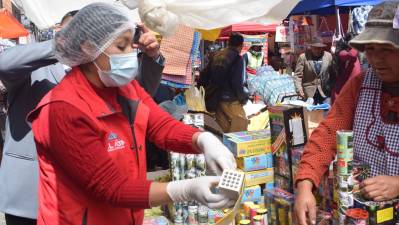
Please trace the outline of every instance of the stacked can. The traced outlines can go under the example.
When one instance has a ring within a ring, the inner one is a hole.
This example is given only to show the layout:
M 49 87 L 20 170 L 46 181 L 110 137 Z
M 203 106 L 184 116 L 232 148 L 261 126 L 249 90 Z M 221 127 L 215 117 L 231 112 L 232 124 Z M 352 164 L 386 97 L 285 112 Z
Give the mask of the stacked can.
M 338 224 L 344 224 L 346 217 L 346 210 L 354 206 L 354 201 L 353 194 L 350 187 L 350 176 L 352 168 L 351 169 L 353 158 L 353 131 L 348 131 L 342 130 L 336 132 L 337 146 L 337 161 L 336 165 L 337 167 L 336 186 L 336 191 L 335 195 L 337 199 L 337 206 L 334 210 L 334 221 Z

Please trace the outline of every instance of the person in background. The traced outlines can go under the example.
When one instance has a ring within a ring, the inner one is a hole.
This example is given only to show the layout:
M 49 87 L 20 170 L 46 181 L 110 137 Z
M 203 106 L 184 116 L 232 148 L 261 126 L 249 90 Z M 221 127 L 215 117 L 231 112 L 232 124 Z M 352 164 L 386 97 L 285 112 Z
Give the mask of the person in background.
M 331 94 L 331 90 L 333 85 L 332 79 L 334 76 L 333 59 L 332 55 L 328 52 L 324 51 L 324 48 L 328 46 L 322 42 L 324 41 L 319 37 L 315 37 L 312 41 L 311 45 L 309 50 L 299 56 L 294 75 L 295 81 L 295 85 L 298 95 L 306 99 L 312 98 L 315 104 L 320 104 L 324 102 Z
M 250 75 L 255 76 L 256 74 L 257 69 L 258 69 L 264 65 L 264 56 L 263 47 L 262 43 L 258 42 L 254 42 L 251 46 L 247 53 L 244 54 L 244 60 L 246 67 L 246 71 L 249 77 Z
M 332 89 L 331 100 L 331 104 L 333 104 L 338 96 L 343 87 L 348 80 L 354 76 L 361 74 L 361 69 L 360 62 L 358 58 L 358 51 L 355 49 L 349 46 L 349 41 L 353 39 L 353 34 L 349 33 L 346 36 L 337 42 L 335 56 L 334 58 L 336 62 L 335 63 L 337 72 L 335 74 L 335 81 L 334 85 Z
M 38 195 L 37 191 L 38 181 L 38 168 L 37 153 L 30 125 L 26 121 L 27 114 L 34 109 L 43 96 L 58 84 L 71 68 L 59 63 L 54 56 L 52 40 L 43 42 L 13 47 L 0 54 L 0 78 L 8 91 L 8 111 L 4 149 L 0 170 L 0 211 L 5 212 L 6 225 L 25 225 L 36 224 L 38 208 Z M 143 33 L 140 38 L 140 46 L 144 53 L 141 62 L 140 73 L 137 78 L 149 93 L 152 93 L 159 83 L 153 81 L 160 80 L 163 69 L 163 58 L 159 51 L 159 45 L 153 35 L 149 33 Z M 59 31 L 69 23 L 78 11 L 71 11 L 64 16 L 57 30 Z
M 213 193 L 212 188 L 220 181 L 217 176 L 164 183 L 151 182 L 146 179 L 146 153 L 145 142 L 146 138 L 155 143 L 161 148 L 176 152 L 198 154 L 203 153 L 210 172 L 221 174 L 224 169 L 236 169 L 236 164 L 233 154 L 212 134 L 195 129 L 176 120 L 160 108 L 134 78 L 138 75 L 138 67 L 137 50 L 132 45 L 135 32 L 135 26 L 128 11 L 108 3 L 93 3 L 81 9 L 68 26 L 56 34 L 54 41 L 55 55 L 60 62 L 73 68 L 59 84 L 46 95 L 27 118 L 31 122 L 39 157 L 39 202 L 38 225 L 50 224 L 65 225 L 103 225 L 116 224 L 120 225 L 143 224 L 144 209 L 174 202 L 196 201 L 210 208 L 223 208 L 231 206 L 237 199 L 227 196 L 223 193 Z
M 370 165 L 370 177 L 360 184 L 361 192 L 365 198 L 377 202 L 388 201 L 399 197 L 399 65 L 399 26 L 394 28 L 394 18 L 399 25 L 399 19 L 395 15 L 399 5 L 399 0 L 385 1 L 374 7 L 369 14 L 365 31 L 351 41 L 350 45 L 354 48 L 365 53 L 371 66 L 367 71 L 358 76 L 352 77 L 344 86 L 327 117 L 313 133 L 304 150 L 295 180 L 297 191 L 295 206 L 295 213 L 299 220 L 299 225 L 316 224 L 316 201 L 312 191 L 318 188 L 323 177 L 337 153 L 336 134 L 337 130 L 353 130 L 354 160 L 360 163 L 364 163 Z
M 230 36 L 228 47 L 214 54 L 211 60 L 201 73 L 199 83 L 200 86 L 204 86 L 206 91 L 206 95 L 205 97 L 207 110 L 209 111 L 216 112 L 216 120 L 217 122 L 224 132 L 230 132 L 243 131 L 247 130 L 247 121 L 245 112 L 243 107 L 246 103 L 249 97 L 248 93 L 244 87 L 245 79 L 245 70 L 243 57 L 239 54 L 242 51 L 244 39 L 241 34 L 233 32 Z

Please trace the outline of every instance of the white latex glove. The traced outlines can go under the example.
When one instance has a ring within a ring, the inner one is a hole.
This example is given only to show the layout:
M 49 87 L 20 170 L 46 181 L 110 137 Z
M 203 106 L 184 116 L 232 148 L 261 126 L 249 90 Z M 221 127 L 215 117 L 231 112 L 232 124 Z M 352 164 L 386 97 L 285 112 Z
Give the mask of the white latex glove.
M 217 193 L 219 194 L 212 193 L 211 188 L 216 187 L 219 182 L 220 177 L 205 176 L 188 180 L 184 180 L 171 182 L 167 185 L 167 192 L 171 199 L 175 202 L 181 202 L 192 201 L 194 200 L 207 207 L 213 209 L 220 209 L 227 208 L 233 206 L 237 199 L 231 199 L 222 193 Z
M 217 137 L 212 134 L 208 132 L 202 132 L 198 137 L 197 141 L 197 145 L 204 154 L 208 171 L 220 176 L 223 172 L 223 170 L 227 169 L 236 170 L 237 166 L 234 156 L 228 149 Z

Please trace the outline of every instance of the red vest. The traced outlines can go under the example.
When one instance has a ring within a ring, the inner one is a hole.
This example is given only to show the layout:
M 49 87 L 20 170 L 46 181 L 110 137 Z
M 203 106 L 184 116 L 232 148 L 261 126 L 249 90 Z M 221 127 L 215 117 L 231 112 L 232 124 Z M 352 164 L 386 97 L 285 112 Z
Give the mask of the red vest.
M 35 120 L 39 115 L 42 107 L 60 101 L 68 103 L 80 110 L 94 122 L 98 125 L 98 136 L 104 140 L 104 150 L 109 153 L 123 173 L 128 174 L 138 180 L 146 180 L 146 165 L 145 142 L 149 112 L 149 108 L 140 101 L 136 91 L 139 84 L 135 81 L 119 90 L 119 95 L 133 103 L 135 109 L 134 127 L 134 136 L 128 121 L 123 113 L 114 111 L 97 95 L 79 68 L 74 68 L 64 79 L 60 84 L 45 96 L 34 111 L 29 115 L 29 120 Z M 36 143 L 39 154 L 40 175 L 39 188 L 39 206 L 38 225 L 79 225 L 83 224 L 92 225 L 138 225 L 142 224 L 144 214 L 142 209 L 116 208 L 106 203 L 92 198 L 70 180 L 68 175 L 45 155 L 48 149 L 57 147 L 42 143 Z M 46 114 L 39 117 L 45 119 Z

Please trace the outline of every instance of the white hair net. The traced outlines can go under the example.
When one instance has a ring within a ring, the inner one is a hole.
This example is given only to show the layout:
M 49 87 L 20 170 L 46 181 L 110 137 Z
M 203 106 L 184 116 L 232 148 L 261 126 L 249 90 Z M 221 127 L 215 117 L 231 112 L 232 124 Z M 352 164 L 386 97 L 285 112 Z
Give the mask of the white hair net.
M 106 3 L 94 3 L 85 7 L 78 12 L 68 26 L 65 27 L 59 32 L 55 36 L 54 42 L 55 54 L 60 63 L 73 67 L 93 61 L 120 36 L 123 32 L 130 30 L 134 33 L 136 25 L 132 20 L 128 14 L 128 11 L 114 5 Z

